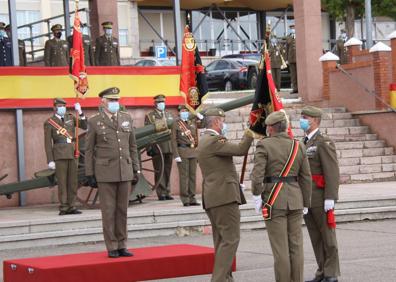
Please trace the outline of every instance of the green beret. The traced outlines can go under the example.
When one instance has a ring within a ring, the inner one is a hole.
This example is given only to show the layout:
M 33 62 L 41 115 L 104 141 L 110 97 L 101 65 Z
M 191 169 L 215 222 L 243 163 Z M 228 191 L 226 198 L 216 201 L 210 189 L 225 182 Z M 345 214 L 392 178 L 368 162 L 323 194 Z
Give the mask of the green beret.
M 6 25 L 4 22 L 0 22 L 0 30 L 1 30 L 5 29 Z
M 102 91 L 97 95 L 102 98 L 113 99 L 120 99 L 119 92 L 120 94 L 120 89 L 116 87 L 113 87 L 106 89 Z
M 113 23 L 111 21 L 107 21 L 105 22 L 104 22 L 101 24 L 103 28 L 113 29 L 112 28 Z
M 206 116 L 214 116 L 225 117 L 225 113 L 224 110 L 223 110 L 219 108 L 210 108 L 206 110 L 204 114 Z
M 56 24 L 51 27 L 51 31 L 62 30 L 62 25 L 60 24 Z
M 59 98 L 55 98 L 54 101 L 54 105 L 66 105 L 66 101 L 64 99 L 57 97 Z
M 165 95 L 161 94 L 154 96 L 153 98 L 156 103 L 163 102 L 165 102 L 166 98 Z
M 268 115 L 266 119 L 265 120 L 265 124 L 268 125 L 272 125 L 282 121 L 287 121 L 287 119 L 286 114 L 282 111 L 275 111 Z
M 322 110 L 316 107 L 312 106 L 305 106 L 302 110 L 301 114 L 306 115 L 312 117 L 321 117 L 323 112 L 322 111 Z

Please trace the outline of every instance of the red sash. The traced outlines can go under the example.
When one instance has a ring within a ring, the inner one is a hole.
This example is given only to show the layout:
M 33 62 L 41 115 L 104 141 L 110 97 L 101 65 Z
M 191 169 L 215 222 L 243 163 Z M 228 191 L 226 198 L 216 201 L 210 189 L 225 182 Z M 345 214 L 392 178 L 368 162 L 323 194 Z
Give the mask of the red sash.
M 268 198 L 267 202 L 263 205 L 262 212 L 262 213 L 264 220 L 270 220 L 271 218 L 272 208 L 282 188 L 284 183 L 282 182 L 278 182 L 273 185 L 270 195 Z M 297 155 L 299 147 L 299 143 L 297 140 L 293 139 L 292 147 L 287 161 L 280 174 L 279 177 L 286 177 L 289 173 L 292 166 L 293 165 Z
M 73 140 L 73 138 L 69 133 L 66 128 L 65 128 L 61 126 L 53 120 L 50 118 L 48 121 L 50 125 L 54 127 L 57 131 L 60 134 L 65 137 L 71 139 L 69 140 Z

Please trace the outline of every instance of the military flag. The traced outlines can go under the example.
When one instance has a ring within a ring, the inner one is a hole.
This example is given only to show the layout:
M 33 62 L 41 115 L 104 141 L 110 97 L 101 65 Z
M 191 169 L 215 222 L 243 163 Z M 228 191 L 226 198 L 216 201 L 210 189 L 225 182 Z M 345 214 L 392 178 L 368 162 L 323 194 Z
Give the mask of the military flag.
M 89 88 L 84 57 L 84 50 L 82 36 L 81 28 L 81 24 L 78 12 L 78 1 L 76 1 L 76 9 L 73 28 L 73 38 L 72 36 L 73 42 L 72 47 L 70 53 L 71 60 L 70 61 L 70 75 L 74 82 L 74 90 L 79 97 L 84 97 L 85 94 L 87 94 Z
M 180 81 L 180 91 L 185 100 L 185 105 L 191 112 L 195 112 L 201 105 L 203 101 L 205 96 L 208 92 L 208 87 L 206 79 L 206 74 L 199 53 L 193 34 L 189 31 L 189 27 L 187 25 L 185 28 L 182 46 L 181 74 Z
M 266 135 L 266 127 L 264 123 L 265 119 L 271 112 L 276 111 L 284 111 L 283 105 L 281 100 L 278 95 L 271 71 L 271 66 L 269 53 L 265 41 L 264 45 L 261 51 L 261 58 L 259 66 L 259 73 L 256 87 L 254 100 L 249 119 L 250 125 L 250 129 L 261 136 Z M 291 138 L 293 137 L 290 124 L 289 123 L 288 133 Z

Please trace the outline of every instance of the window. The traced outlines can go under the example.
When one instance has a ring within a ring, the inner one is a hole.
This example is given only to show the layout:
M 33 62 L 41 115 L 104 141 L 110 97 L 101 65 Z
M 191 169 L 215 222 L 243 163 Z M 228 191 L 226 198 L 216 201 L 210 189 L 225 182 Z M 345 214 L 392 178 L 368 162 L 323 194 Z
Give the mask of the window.
M 120 46 L 128 46 L 128 29 L 119 29 L 119 42 Z
M 206 67 L 206 71 L 209 72 L 214 70 L 217 64 L 217 61 L 211 63 Z
M 18 26 L 19 26 L 31 23 L 40 20 L 40 11 L 20 10 L 22 11 L 17 11 L 17 22 Z M 21 39 L 29 38 L 31 37 L 30 30 L 27 26 L 26 28 L 22 28 L 18 29 L 18 38 Z M 32 36 L 36 36 L 40 34 L 40 24 L 37 24 L 32 26 Z M 39 45 L 40 43 L 40 39 L 36 39 L 33 41 L 34 45 Z
M 218 64 L 217 64 L 215 69 L 218 70 L 224 70 L 229 69 L 229 63 L 225 61 L 219 61 Z

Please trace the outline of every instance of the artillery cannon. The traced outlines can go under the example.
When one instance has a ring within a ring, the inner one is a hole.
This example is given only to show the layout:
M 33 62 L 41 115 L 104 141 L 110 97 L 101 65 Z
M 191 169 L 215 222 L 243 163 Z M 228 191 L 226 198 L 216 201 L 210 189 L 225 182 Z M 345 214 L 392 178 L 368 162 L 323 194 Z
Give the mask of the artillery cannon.
M 137 201 L 142 202 L 142 199 L 149 195 L 160 183 L 164 169 L 164 162 L 159 143 L 170 140 L 171 136 L 170 131 L 166 128 L 171 128 L 173 122 L 169 121 L 167 125 L 158 126 L 154 125 L 149 125 L 139 128 L 135 131 L 141 169 L 142 173 L 137 184 L 133 188 L 129 200 L 132 202 Z M 18 182 L 0 185 L 0 194 L 5 196 L 11 198 L 12 194 L 29 190 L 47 187 L 52 187 L 56 185 L 56 179 L 54 170 L 45 169 L 34 174 L 34 178 Z M 86 207 L 91 208 L 96 206 L 98 197 L 97 188 L 87 186 L 88 181 L 85 176 L 84 158 L 85 138 L 85 132 L 79 136 L 80 156 L 78 160 L 79 164 L 78 179 L 79 187 L 77 195 L 77 199 Z M 155 183 L 154 176 L 155 172 L 151 165 L 151 157 L 147 155 L 146 148 L 149 146 L 154 146 L 156 151 L 160 152 L 161 160 L 160 172 L 161 176 Z M 216 106 L 226 111 L 229 111 L 252 103 L 255 95 L 250 95 L 239 99 Z M 0 176 L 0 181 L 7 176 Z

